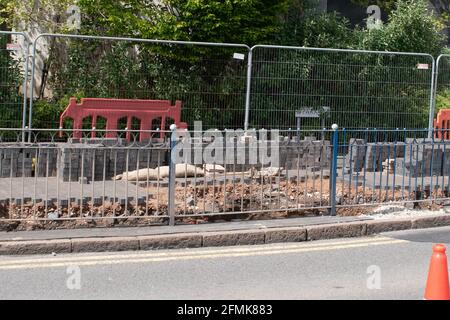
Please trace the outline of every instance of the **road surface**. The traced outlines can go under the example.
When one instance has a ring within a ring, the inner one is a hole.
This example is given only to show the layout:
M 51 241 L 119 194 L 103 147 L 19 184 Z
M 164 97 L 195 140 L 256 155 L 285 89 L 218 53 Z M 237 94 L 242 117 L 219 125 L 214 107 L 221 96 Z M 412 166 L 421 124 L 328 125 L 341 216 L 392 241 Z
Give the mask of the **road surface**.
M 373 237 L 272 245 L 133 252 L 11 257 L 0 257 L 0 299 L 414 299 L 421 300 L 423 296 L 431 250 L 433 243 L 450 244 L 450 227 L 389 233 Z

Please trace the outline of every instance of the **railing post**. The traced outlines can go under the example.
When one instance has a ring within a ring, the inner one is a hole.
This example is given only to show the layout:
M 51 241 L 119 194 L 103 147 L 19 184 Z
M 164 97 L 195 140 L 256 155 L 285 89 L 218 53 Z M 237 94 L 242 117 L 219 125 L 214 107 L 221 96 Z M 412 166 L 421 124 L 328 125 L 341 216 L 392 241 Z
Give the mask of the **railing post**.
M 169 176 L 168 205 L 169 225 L 174 227 L 175 223 L 175 189 L 176 169 L 176 165 L 174 161 L 175 158 L 174 155 L 176 151 L 176 125 L 172 124 L 170 127 L 171 132 L 170 141 L 169 169 Z
M 248 131 L 249 123 L 250 112 L 251 96 L 252 73 L 253 61 L 253 49 L 252 47 L 249 51 L 248 55 L 247 76 L 246 93 L 245 112 L 244 127 L 244 131 L 246 132 Z
M 434 119 L 435 107 L 436 99 L 437 83 L 438 79 L 437 79 L 439 71 L 438 69 L 439 67 L 439 57 L 436 64 L 436 62 L 434 58 L 433 59 L 432 67 L 431 88 L 431 94 L 430 101 L 429 114 L 428 135 L 428 139 L 431 139 L 433 134 L 434 126 Z
M 339 140 L 338 139 L 338 125 L 333 123 L 332 128 L 333 132 L 332 133 L 332 156 L 331 161 L 330 184 L 330 215 L 335 217 L 336 213 L 336 204 L 337 170 L 338 147 Z

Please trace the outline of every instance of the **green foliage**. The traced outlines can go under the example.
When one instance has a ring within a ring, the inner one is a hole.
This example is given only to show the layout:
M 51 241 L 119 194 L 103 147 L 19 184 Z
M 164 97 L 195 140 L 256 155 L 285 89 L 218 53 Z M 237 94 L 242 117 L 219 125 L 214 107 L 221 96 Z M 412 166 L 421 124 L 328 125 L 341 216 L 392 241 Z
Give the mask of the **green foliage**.
M 53 47 L 59 48 L 57 55 L 67 58 L 59 62 L 55 61 L 51 63 L 51 71 L 48 83 L 54 96 L 43 105 L 52 105 L 48 114 L 36 110 L 35 116 L 40 125 L 50 126 L 58 121 L 58 116 L 67 105 L 69 96 L 117 98 L 181 100 L 183 104 L 183 120 L 191 124 L 196 120 L 202 120 L 212 127 L 218 127 L 240 121 L 243 111 L 241 106 L 245 103 L 244 97 L 246 62 L 233 59 L 234 49 L 221 50 L 222 58 L 197 54 L 194 60 L 169 55 L 159 45 L 135 44 L 128 42 L 96 41 L 65 41 Z
M 59 116 L 69 104 L 69 99 L 74 96 L 78 100 L 84 97 L 84 93 L 79 92 L 72 94 L 63 96 L 59 99 L 51 100 L 46 100 L 42 99 L 37 101 L 33 103 L 33 113 L 32 126 L 35 128 L 55 129 L 55 124 L 59 123 Z M 70 121 L 65 121 L 65 127 L 72 127 Z
M 102 0 L 80 0 L 79 4 L 83 12 L 83 27 L 86 31 L 95 32 L 101 28 L 103 34 L 119 35 L 158 39 L 215 42 L 244 43 L 249 45 L 269 41 L 278 31 L 282 22 L 281 17 L 287 9 L 290 0 L 168 0 L 164 1 L 167 6 L 166 10 L 139 0 L 116 1 Z
M 19 61 L 12 58 L 9 51 L 6 50 L 7 41 L 7 37 L 0 35 L 0 105 L 1 109 L 0 116 L 0 126 L 5 127 L 20 127 L 22 120 L 22 115 L 23 97 L 20 92 L 23 83 L 23 78 L 20 71 Z
M 356 53 L 322 53 L 317 51 L 269 50 L 258 49 L 254 55 L 254 72 L 252 110 L 253 126 L 280 127 L 295 127 L 295 111 L 307 107 L 319 110 L 323 106 L 331 107 L 332 112 L 329 121 L 348 128 L 365 127 L 394 128 L 401 125 L 412 127 L 426 127 L 430 95 L 431 69 L 423 70 L 415 67 L 419 64 L 427 63 L 431 66 L 431 60 L 422 57 Z M 379 30 L 350 29 L 347 22 L 336 14 L 321 14 L 305 11 L 303 17 L 293 21 L 289 19 L 291 26 L 287 25 L 283 40 L 288 39 L 290 45 L 303 46 L 366 49 L 380 51 L 422 52 L 437 55 L 442 51 L 443 37 L 434 17 L 429 15 L 424 1 L 400 0 L 389 21 Z
M 351 29 L 347 20 L 341 17 L 336 13 L 331 13 L 327 14 L 322 14 L 308 17 L 305 21 L 303 30 L 304 36 L 304 46 L 311 47 L 344 48 L 349 48 L 353 46 L 355 33 Z
M 319 12 L 303 1 L 294 1 L 288 11 L 280 36 L 279 43 L 285 45 L 328 48 L 351 48 L 355 43 L 355 32 L 350 26 L 348 20 L 342 17 L 337 12 L 327 13 Z
M 431 5 L 431 9 L 438 15 L 436 18 L 438 20 L 442 27 L 446 26 L 450 26 L 450 5 L 448 0 L 428 0 L 427 3 Z M 377 1 L 369 0 L 350 0 L 354 3 L 360 5 L 364 7 L 375 4 L 379 6 L 387 12 L 389 13 L 395 9 L 398 1 L 396 0 L 375 0 Z
M 437 112 L 442 109 L 449 109 L 450 107 L 450 90 L 449 88 L 445 88 L 442 90 L 440 90 L 436 97 L 436 112 Z
M 350 1 L 354 3 L 360 5 L 364 7 L 367 7 L 371 5 L 377 5 L 381 8 L 389 12 L 395 9 L 395 7 L 397 0 L 374 0 L 376 1 L 370 0 L 352 0 Z
M 21 31 L 28 31 L 32 29 L 36 29 L 40 32 L 45 32 L 64 33 L 69 31 L 69 27 L 65 22 L 69 15 L 66 12 L 69 6 L 74 4 L 74 0 L 2 0 L 0 3 L 0 25 L 4 24 L 11 28 Z
M 361 46 L 365 49 L 381 51 L 389 51 L 410 52 L 429 53 L 436 56 L 440 53 L 444 45 L 445 38 L 442 33 L 436 18 L 429 14 L 426 0 L 397 0 L 396 9 L 391 12 L 388 23 L 382 28 L 378 30 L 365 30 Z
M 106 0 L 78 0 L 82 13 L 82 34 L 125 36 L 140 38 L 211 42 L 244 43 L 250 45 L 264 43 L 275 43 L 283 45 L 418 52 L 437 54 L 442 50 L 443 39 L 437 19 L 427 12 L 425 1 L 399 0 L 396 7 L 389 6 L 392 1 L 383 1 L 383 5 L 392 11 L 389 21 L 379 30 L 352 29 L 346 19 L 335 13 L 320 13 L 314 9 L 314 1 L 290 0 L 166 0 L 167 11 L 141 0 L 110 1 Z M 70 96 L 91 97 L 159 99 L 181 100 L 183 104 L 183 120 L 192 125 L 194 120 L 200 120 L 212 127 L 242 127 L 244 114 L 246 79 L 246 61 L 233 59 L 233 52 L 247 53 L 235 48 L 165 45 L 124 42 L 68 40 L 58 40 L 50 45 L 50 56 L 46 62 L 49 69 L 47 87 L 52 93 L 50 98 L 36 102 L 34 109 L 35 126 L 54 127 Z M 407 117 L 413 126 L 425 126 L 429 92 L 426 86 L 430 81 L 429 72 L 410 67 L 425 62 L 415 58 L 401 59 L 385 55 L 343 54 L 316 54 L 306 51 L 279 50 L 269 55 L 256 50 L 254 60 L 252 92 L 252 117 L 254 125 L 269 124 L 279 127 L 291 127 L 295 126 L 294 111 L 301 107 L 313 107 L 330 106 L 334 111 L 331 118 L 342 126 L 351 127 L 371 126 L 375 116 L 379 127 L 392 127 Z M 47 17 L 46 23 L 50 24 L 63 16 L 67 0 L 55 1 L 43 0 L 50 11 L 58 12 L 57 18 Z M 29 19 L 44 18 L 46 14 L 30 11 Z M 357 115 L 357 122 L 350 122 L 349 114 Z M 58 24 L 52 30 L 67 31 Z M 20 14 L 25 17 L 28 11 L 20 9 Z M 27 7 L 33 1 L 26 0 Z
M 364 128 L 368 127 L 393 128 L 403 125 L 426 128 L 427 122 L 427 114 L 429 99 L 430 71 L 413 68 L 420 60 L 415 57 L 402 57 L 387 55 L 337 52 L 333 53 L 301 50 L 296 51 L 288 50 L 275 52 L 271 49 L 256 49 L 255 54 L 255 72 L 257 76 L 253 79 L 252 125 L 258 127 L 287 129 L 296 127 L 295 111 L 305 108 L 319 110 L 323 107 L 330 107 L 332 111 L 326 125 L 337 123 L 342 127 L 351 128 Z M 322 124 L 316 121 L 315 129 Z

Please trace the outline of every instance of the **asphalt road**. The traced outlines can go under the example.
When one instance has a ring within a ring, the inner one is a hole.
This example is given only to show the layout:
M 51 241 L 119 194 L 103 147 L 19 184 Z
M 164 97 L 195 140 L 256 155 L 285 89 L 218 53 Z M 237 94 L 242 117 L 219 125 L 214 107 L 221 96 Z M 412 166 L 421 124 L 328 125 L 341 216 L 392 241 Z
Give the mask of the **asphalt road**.
M 101 254 L 75 254 L 51 256 L 0 257 L 0 299 L 296 299 L 422 299 L 426 280 L 432 243 L 450 244 L 450 227 L 440 228 L 390 233 L 368 238 L 330 240 L 305 243 L 181 250 L 109 253 Z

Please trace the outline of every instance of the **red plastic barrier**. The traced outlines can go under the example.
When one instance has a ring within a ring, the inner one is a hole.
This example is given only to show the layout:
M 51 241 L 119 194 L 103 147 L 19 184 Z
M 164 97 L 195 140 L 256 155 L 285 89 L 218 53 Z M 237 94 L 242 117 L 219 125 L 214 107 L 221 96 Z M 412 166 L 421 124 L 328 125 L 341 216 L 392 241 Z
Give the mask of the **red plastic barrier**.
M 450 140 L 450 109 L 441 109 L 437 115 L 437 119 L 434 119 L 435 138 Z
M 132 125 L 132 118 L 136 118 L 140 120 L 140 130 L 152 130 L 152 121 L 161 117 L 161 130 L 165 129 L 167 118 L 172 118 L 179 129 L 183 129 L 187 128 L 187 124 L 181 121 L 181 101 L 176 101 L 175 107 L 171 105 L 171 101 L 167 100 L 146 100 L 124 99 L 81 98 L 81 103 L 77 105 L 76 98 L 71 98 L 67 107 L 60 117 L 60 128 L 62 128 L 64 119 L 69 118 L 73 119 L 73 138 L 82 138 L 82 132 L 81 132 L 83 120 L 87 117 L 92 117 L 92 127 L 96 128 L 97 117 L 102 117 L 106 119 L 106 138 L 117 138 L 118 119 L 127 118 L 127 123 L 126 127 L 130 129 Z M 150 138 L 150 132 L 140 132 L 140 142 Z M 130 142 L 131 134 L 128 130 L 126 134 L 126 139 Z M 96 134 L 93 130 L 91 135 L 94 139 Z M 163 138 L 163 131 L 159 136 Z

